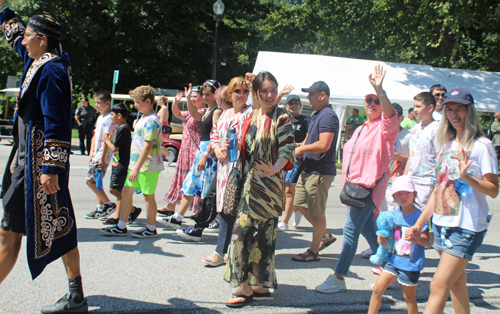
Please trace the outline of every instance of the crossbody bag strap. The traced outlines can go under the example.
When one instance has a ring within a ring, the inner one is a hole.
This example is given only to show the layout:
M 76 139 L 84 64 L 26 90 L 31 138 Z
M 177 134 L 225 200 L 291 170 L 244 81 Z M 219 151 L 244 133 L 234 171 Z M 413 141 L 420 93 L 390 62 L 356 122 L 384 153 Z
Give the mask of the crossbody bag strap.
M 364 126 L 364 124 L 362 128 L 358 134 L 358 135 L 354 143 L 352 148 L 349 162 L 346 175 L 346 181 L 348 181 L 348 177 L 350 169 L 350 166 L 352 158 L 354 148 L 357 141 L 358 140 L 361 133 L 363 130 Z

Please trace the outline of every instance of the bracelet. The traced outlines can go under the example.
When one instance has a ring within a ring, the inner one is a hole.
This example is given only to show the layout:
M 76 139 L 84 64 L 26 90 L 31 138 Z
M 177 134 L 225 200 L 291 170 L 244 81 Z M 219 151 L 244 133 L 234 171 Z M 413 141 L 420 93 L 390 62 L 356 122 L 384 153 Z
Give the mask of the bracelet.
M 205 151 L 203 154 L 203 156 L 208 157 L 209 157 L 209 153 Z
M 9 9 L 9 7 L 8 3 L 6 3 L 0 7 L 0 13 L 3 13 L 8 7 Z
M 376 95 L 380 98 L 388 95 L 385 94 L 387 93 L 384 93 Z

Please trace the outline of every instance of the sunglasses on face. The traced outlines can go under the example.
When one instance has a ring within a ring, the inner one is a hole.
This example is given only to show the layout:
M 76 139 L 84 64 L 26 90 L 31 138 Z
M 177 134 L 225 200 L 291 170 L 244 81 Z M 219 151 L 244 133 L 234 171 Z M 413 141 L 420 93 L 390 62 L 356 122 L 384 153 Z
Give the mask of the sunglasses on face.
M 371 104 L 373 101 L 376 105 L 380 105 L 380 101 L 377 97 L 377 99 L 373 99 L 372 97 L 368 97 L 364 100 L 368 103 L 366 104 Z
M 251 92 L 247 89 L 242 90 L 238 89 L 235 89 L 233 92 L 239 95 L 241 94 L 246 95 L 247 95 Z
M 433 97 L 444 97 L 445 93 L 437 93 L 433 95 L 435 96 Z

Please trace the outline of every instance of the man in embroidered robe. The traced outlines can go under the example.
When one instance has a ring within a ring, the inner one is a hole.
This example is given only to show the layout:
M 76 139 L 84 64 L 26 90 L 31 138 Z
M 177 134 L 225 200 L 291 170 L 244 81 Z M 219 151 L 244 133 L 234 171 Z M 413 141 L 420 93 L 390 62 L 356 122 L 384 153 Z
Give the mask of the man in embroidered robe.
M 76 223 L 68 186 L 69 174 L 69 160 L 72 120 L 71 83 L 71 69 L 68 55 L 61 50 L 59 42 L 63 30 L 58 22 L 48 15 L 33 16 L 25 29 L 4 0 L 0 0 L 0 25 L 7 42 L 23 59 L 25 68 L 22 78 L 17 111 L 15 112 L 13 133 L 16 144 L 9 160 L 16 163 L 15 170 L 10 174 L 10 164 L 7 165 L 2 188 L 4 215 L 1 222 L 0 235 L 0 283 L 5 279 L 15 264 L 20 250 L 22 235 L 26 235 L 28 263 L 33 280 L 43 271 L 46 265 L 62 256 L 69 280 L 69 292 L 54 305 L 42 307 L 42 313 L 86 313 L 88 309 L 87 301 L 84 297 L 81 280 L 79 251 L 77 245 Z M 17 156 L 13 157 L 17 150 Z

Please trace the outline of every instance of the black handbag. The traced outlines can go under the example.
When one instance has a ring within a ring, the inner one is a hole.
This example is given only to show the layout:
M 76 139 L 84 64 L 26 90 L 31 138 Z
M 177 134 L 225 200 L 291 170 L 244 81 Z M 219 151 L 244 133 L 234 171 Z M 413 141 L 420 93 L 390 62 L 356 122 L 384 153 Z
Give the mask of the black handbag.
M 354 147 L 363 129 L 361 129 L 356 140 L 353 145 L 346 175 L 346 181 L 340 195 L 341 202 L 345 205 L 352 206 L 363 209 L 367 208 L 371 200 L 372 195 L 374 188 L 368 188 L 348 181 L 348 177 L 353 153 Z M 379 183 L 383 176 L 377 181 L 375 186 Z
M 172 134 L 172 127 L 170 126 L 165 125 L 163 126 L 162 127 L 162 134 Z

